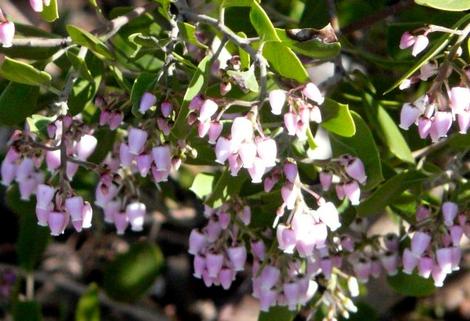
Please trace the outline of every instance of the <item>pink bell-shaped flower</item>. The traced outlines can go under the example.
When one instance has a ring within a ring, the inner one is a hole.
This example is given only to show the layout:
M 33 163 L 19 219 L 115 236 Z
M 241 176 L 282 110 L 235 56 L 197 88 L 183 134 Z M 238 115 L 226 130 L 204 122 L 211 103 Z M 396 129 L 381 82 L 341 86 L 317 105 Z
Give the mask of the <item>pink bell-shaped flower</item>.
M 121 124 L 123 120 L 124 116 L 122 112 L 112 112 L 113 113 L 110 113 L 109 123 L 108 121 L 109 127 L 112 131 L 113 130 L 117 129 Z
M 371 273 L 372 265 L 370 260 L 366 258 L 359 258 L 357 262 L 353 265 L 353 269 L 355 274 L 358 281 L 362 283 L 366 283 L 369 279 Z
M 34 170 L 34 163 L 32 159 L 30 158 L 24 158 L 20 163 L 17 168 L 16 177 L 16 182 L 20 182 L 29 178 Z
M 276 166 L 277 150 L 277 145 L 274 139 L 270 138 L 261 138 L 256 141 L 257 152 L 259 156 L 263 161 L 265 165 L 267 168 Z
M 169 145 L 163 145 L 155 147 L 152 150 L 152 154 L 156 167 L 157 171 L 169 172 L 171 169 L 172 161 L 171 154 L 171 150 Z
M 359 183 L 364 184 L 367 179 L 363 162 L 358 158 L 354 158 L 351 162 L 349 162 L 345 169 L 346 173 L 352 178 L 358 181 Z
M 283 170 L 285 176 L 288 181 L 294 184 L 298 175 L 298 169 L 296 164 L 292 162 L 288 161 L 284 163 Z
M 0 42 L 4 48 L 7 48 L 12 46 L 14 36 L 15 32 L 15 26 L 13 22 L 7 21 L 2 21 L 4 22 L 0 22 Z
M 441 248 L 436 250 L 436 259 L 439 266 L 444 273 L 448 274 L 452 272 L 452 248 L 448 247 L 444 248 Z
M 50 205 L 45 208 L 41 208 L 36 206 L 36 216 L 38 221 L 38 225 L 41 226 L 45 227 L 48 226 L 48 217 L 53 208 L 52 204 L 48 204 Z
M 215 148 L 216 162 L 223 165 L 228 158 L 231 153 L 231 141 L 223 137 L 220 137 L 217 141 Z
M 277 238 L 278 244 L 278 248 L 283 251 L 283 252 L 288 254 L 292 254 L 294 249 L 295 249 L 296 243 L 296 236 L 294 231 L 289 227 L 284 224 L 280 223 L 282 224 L 278 224 L 276 231 Z
M 30 5 L 35 12 L 42 12 L 43 10 L 44 3 L 43 0 L 29 0 Z
M 289 310 L 294 311 L 292 310 L 296 310 L 299 299 L 299 284 L 294 282 L 287 282 L 283 284 L 283 290 L 287 305 Z
M 115 213 L 114 211 L 114 215 L 113 219 L 116 230 L 117 235 L 123 235 L 129 224 L 128 218 L 125 212 L 116 211 Z
M 233 120 L 231 131 L 231 138 L 233 151 L 237 151 L 239 147 L 242 142 L 249 142 L 253 140 L 254 133 L 253 124 L 248 118 L 244 117 L 238 117 Z
M 429 43 L 429 39 L 424 35 L 418 35 L 413 45 L 412 51 L 412 55 L 415 57 L 424 50 L 425 50 Z
M 136 157 L 136 159 L 137 169 L 138 167 L 139 172 L 142 177 L 146 177 L 150 171 L 153 160 L 152 156 L 148 154 L 142 154 Z
M 413 271 L 418 264 L 419 258 L 419 257 L 408 249 L 405 249 L 403 253 L 403 272 L 406 274 L 412 274 Z
M 323 104 L 325 98 L 324 97 L 321 93 L 319 89 L 315 84 L 310 82 L 306 84 L 304 88 L 302 90 L 302 94 L 309 99 L 313 101 L 319 105 Z
M 430 243 L 431 240 L 431 236 L 427 233 L 419 231 L 417 231 L 413 236 L 411 242 L 411 252 L 417 256 L 418 257 L 422 256 L 422 255 L 428 247 Z
M 441 268 L 438 264 L 434 264 L 433 268 L 431 273 L 434 281 L 434 285 L 437 287 L 442 287 L 443 285 L 443 283 L 447 275 L 447 273 L 441 269 Z
M 459 128 L 459 133 L 463 134 L 467 134 L 467 132 L 470 127 L 470 109 L 468 110 L 466 110 L 461 113 L 458 114 L 457 117 Z
M 218 106 L 214 101 L 210 99 L 206 99 L 200 108 L 200 113 L 198 119 L 201 122 L 205 122 L 210 120 L 213 115 L 217 112 L 218 108 Z
M 235 274 L 233 270 L 229 268 L 225 267 L 223 268 L 222 268 L 219 274 L 218 279 L 220 283 L 221 286 L 226 290 L 228 290 L 230 287 L 235 276 Z
M 70 197 L 65 200 L 65 207 L 69 215 L 71 216 L 72 222 L 78 221 L 82 221 L 82 217 L 84 202 L 82 197 L 80 196 L 73 196 L 75 197 Z
M 17 169 L 17 165 L 14 163 L 10 162 L 6 159 L 2 162 L 0 170 L 1 172 L 2 182 L 1 180 L 2 185 L 7 186 L 9 186 L 14 180 L 16 176 Z
M 429 134 L 433 123 L 431 119 L 425 116 L 420 116 L 418 119 L 418 132 L 421 139 L 426 139 Z
M 197 229 L 193 229 L 190 234 L 189 239 L 189 246 L 188 253 L 192 254 L 193 255 L 197 255 L 202 249 L 206 247 L 207 243 L 207 239 L 205 235 L 201 231 Z
M 257 157 L 254 159 L 253 166 L 247 170 L 252 180 L 252 183 L 262 183 L 262 178 L 264 174 L 266 171 L 266 167 L 264 162 L 261 158 Z
M 257 148 L 255 143 L 253 142 L 245 142 L 240 145 L 238 152 L 244 168 L 253 168 L 257 153 Z
M 450 227 L 450 226 L 454 225 L 454 221 L 458 213 L 458 208 L 457 204 L 453 202 L 447 201 L 442 204 L 442 211 L 445 225 Z
M 329 172 L 321 171 L 319 174 L 320 185 L 322 186 L 322 190 L 324 191 L 328 191 L 330 188 L 332 183 L 333 175 Z
M 46 161 L 47 167 L 50 172 L 52 172 L 56 170 L 60 167 L 61 163 L 61 153 L 59 149 L 57 150 L 51 151 L 47 151 L 46 154 Z
M 470 109 L 470 89 L 466 87 L 454 87 L 450 89 L 449 94 L 450 102 L 450 106 L 454 114 L 460 114 L 465 112 L 465 111 Z
M 206 267 L 206 261 L 205 257 L 200 255 L 196 255 L 194 258 L 193 265 L 194 271 L 193 276 L 197 278 L 201 278 L 204 271 Z
M 133 155 L 138 155 L 141 153 L 146 142 L 148 137 L 148 133 L 146 131 L 136 128 L 130 128 L 128 132 L 128 140 L 129 152 Z
M 421 277 L 425 278 L 429 278 L 429 277 L 431 274 L 434 264 L 434 262 L 432 258 L 427 256 L 424 256 L 419 258 L 418 267 L 418 273 Z
M 409 32 L 407 31 L 403 33 L 400 40 L 399 48 L 401 49 L 405 49 L 410 47 L 413 46 L 416 40 L 416 37 Z
M 208 133 L 210 129 L 211 123 L 211 121 L 209 120 L 207 120 L 203 122 L 199 122 L 197 128 L 198 132 L 198 136 L 201 138 L 205 137 Z
M 437 111 L 434 116 L 431 127 L 430 132 L 430 136 L 433 142 L 437 142 L 441 137 L 446 137 L 449 130 L 451 126 L 453 121 L 451 112 L 439 111 Z
M 79 140 L 76 145 L 76 154 L 78 159 L 84 161 L 90 157 L 95 150 L 98 141 L 95 137 L 91 135 L 86 134 L 82 136 L 81 136 Z
M 297 115 L 292 112 L 289 112 L 284 114 L 284 124 L 287 130 L 288 134 L 288 135 L 292 136 L 296 135 L 297 129 Z
M 236 271 L 242 271 L 244 270 L 247 257 L 247 253 L 246 248 L 242 245 L 238 245 L 240 246 L 233 247 L 229 247 L 227 250 L 227 254 L 230 261 L 235 272 Z
M 341 224 L 339 220 L 339 214 L 336 207 L 335 206 L 332 202 L 327 202 L 325 203 L 320 205 L 318 209 L 317 208 L 316 213 L 322 222 L 323 222 L 329 227 L 331 231 L 334 231 L 341 227 Z
M 138 232 L 143 230 L 144 220 L 146 212 L 146 205 L 140 202 L 130 202 L 126 207 L 126 214 L 128 218 L 131 228 L 132 231 Z
M 271 108 L 271 112 L 275 115 L 279 115 L 282 113 L 282 109 L 286 101 L 287 96 L 285 91 L 281 89 L 274 89 L 276 90 L 272 90 L 269 94 L 269 101 Z
M 51 235 L 56 236 L 58 236 L 63 233 L 69 221 L 69 217 L 68 214 L 61 212 L 50 212 L 48 216 L 48 223 L 51 233 Z
M 214 121 L 210 123 L 210 125 L 208 133 L 208 142 L 211 144 L 216 144 L 216 142 L 222 132 L 223 128 L 223 124 L 218 121 Z
M 145 92 L 142 96 L 139 106 L 139 112 L 143 114 L 156 104 L 157 100 L 156 96 L 148 92 Z
M 84 204 L 82 212 L 82 228 L 86 229 L 91 227 L 92 225 L 93 211 L 92 207 L 90 203 L 86 201 Z
M 33 177 L 29 177 L 19 182 L 19 186 L 20 196 L 21 200 L 25 201 L 29 201 L 31 196 L 34 192 L 37 186 L 37 182 Z
M 398 266 L 398 253 L 394 252 L 387 251 L 385 254 L 380 257 L 380 260 L 384 268 L 388 275 L 392 276 L 397 274 L 398 270 L 397 268 Z
M 204 100 L 200 95 L 196 95 L 191 101 L 188 107 L 191 110 L 195 110 L 199 111 L 201 108 L 204 102 Z
M 408 130 L 411 125 L 416 122 L 418 118 L 422 113 L 422 111 L 414 105 L 409 103 L 405 103 L 402 107 L 400 115 L 400 122 L 399 127 L 405 130 Z
M 359 205 L 361 192 L 359 185 L 356 181 L 351 181 L 344 184 L 343 185 L 343 189 L 345 197 L 347 197 L 350 201 L 352 205 Z
M 208 253 L 206 256 L 206 266 L 208 273 L 209 276 L 213 278 L 217 277 L 222 267 L 224 259 L 223 255 L 219 253 Z
M 173 107 L 171 103 L 167 101 L 165 101 L 161 104 L 160 109 L 163 117 L 168 118 L 170 116 L 173 109 Z

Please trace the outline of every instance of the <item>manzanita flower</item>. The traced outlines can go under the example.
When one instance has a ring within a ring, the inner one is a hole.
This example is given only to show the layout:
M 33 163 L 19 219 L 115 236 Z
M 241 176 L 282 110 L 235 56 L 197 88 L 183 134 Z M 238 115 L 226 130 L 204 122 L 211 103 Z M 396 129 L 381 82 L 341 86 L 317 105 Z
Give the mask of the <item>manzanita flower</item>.
M 363 162 L 358 158 L 355 158 L 349 162 L 345 169 L 346 173 L 352 178 L 358 181 L 359 183 L 364 184 L 367 179 Z
M 449 92 L 450 104 L 451 110 L 452 108 L 453 113 L 458 114 L 464 113 L 466 110 L 470 109 L 470 89 L 466 87 L 452 87 Z
M 142 96 L 139 106 L 139 112 L 143 114 L 156 104 L 157 100 L 156 96 L 152 94 L 149 92 L 145 92 Z
M 422 111 L 413 104 L 407 103 L 405 103 L 402 107 L 400 115 L 400 122 L 399 127 L 405 130 L 408 130 L 411 125 L 416 122 L 418 118 L 422 113 Z
M 410 47 L 413 46 L 416 41 L 416 37 L 409 32 L 407 31 L 403 33 L 400 40 L 399 48 L 401 49 L 405 49 Z
M 210 99 L 206 99 L 203 103 L 200 108 L 200 111 L 198 119 L 201 122 L 205 122 L 210 120 L 212 116 L 216 113 L 218 109 L 218 105 L 212 100 Z
M 144 130 L 143 130 L 136 128 L 130 128 L 128 132 L 128 139 L 129 153 L 133 155 L 138 155 L 141 153 L 146 142 L 148 137 L 148 133 Z
M 321 93 L 319 89 L 315 84 L 310 82 L 306 84 L 304 88 L 302 90 L 303 95 L 309 99 L 313 101 L 319 105 L 323 104 L 323 103 L 325 99 L 323 95 Z
M 429 39 L 424 35 L 418 35 L 413 45 L 412 51 L 412 55 L 416 57 L 417 55 L 423 51 L 427 47 L 429 43 Z
M 437 142 L 441 137 L 446 137 L 449 130 L 452 125 L 452 114 L 451 112 L 443 111 L 437 111 L 434 116 L 432 122 L 432 124 L 430 130 L 430 136 L 433 142 Z
M 12 46 L 12 44 L 15 32 L 15 26 L 13 22 L 8 21 L 1 10 L 0 11 L 0 42 L 4 48 L 7 48 Z
M 285 91 L 281 89 L 274 89 L 276 90 L 272 90 L 269 94 L 269 102 L 271 106 L 271 112 L 275 115 L 279 115 L 282 113 L 282 109 L 286 101 L 287 96 Z

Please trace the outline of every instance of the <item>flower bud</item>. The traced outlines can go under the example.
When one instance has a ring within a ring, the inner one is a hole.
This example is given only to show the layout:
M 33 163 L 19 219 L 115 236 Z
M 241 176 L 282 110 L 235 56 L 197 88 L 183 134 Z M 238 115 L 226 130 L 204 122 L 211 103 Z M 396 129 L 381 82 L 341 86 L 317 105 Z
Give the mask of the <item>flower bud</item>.
M 126 214 L 131 225 L 131 230 L 137 232 L 139 232 L 143 230 L 144 220 L 146 212 L 146 205 L 140 202 L 130 202 L 126 207 Z
M 408 249 L 405 249 L 403 253 L 403 272 L 406 274 L 411 274 L 418 263 L 419 257 L 417 256 L 412 252 Z
M 452 248 L 448 247 L 446 248 L 441 248 L 437 250 L 436 251 L 436 259 L 438 264 L 441 269 L 442 272 L 448 274 L 452 272 Z
M 417 256 L 418 257 L 423 256 L 421 255 L 425 252 L 429 245 L 431 240 L 431 236 L 427 233 L 419 231 L 417 231 L 413 236 L 411 242 L 411 252 Z
M 194 272 L 193 276 L 197 278 L 201 278 L 204 270 L 205 270 L 206 266 L 206 261 L 205 257 L 200 255 L 196 255 L 193 262 Z
M 84 204 L 82 212 L 82 225 L 81 227 L 86 229 L 91 227 L 92 223 L 93 211 L 91 204 L 88 202 L 84 202 Z
M 433 267 L 434 263 L 432 258 L 427 256 L 424 256 L 419 258 L 418 269 L 418 273 L 421 277 L 425 278 L 429 278 L 429 277 L 431 274 Z
M 458 208 L 457 204 L 453 202 L 447 201 L 442 204 L 442 211 L 445 225 L 450 227 L 450 226 L 454 225 L 454 221 L 456 217 L 458 212 Z
M 142 96 L 139 107 L 139 112 L 143 114 L 156 104 L 157 100 L 156 96 L 148 92 L 145 92 Z
M 166 118 L 168 118 L 170 116 L 173 109 L 173 107 L 171 103 L 167 101 L 164 101 L 161 105 L 160 107 L 162 116 Z
M 353 205 L 359 205 L 361 192 L 359 185 L 356 181 L 350 181 L 350 182 L 343 184 L 344 195 L 350 200 L 352 206 Z
M 437 142 L 441 137 L 446 137 L 449 130 L 452 124 L 452 112 L 437 111 L 432 121 L 432 123 L 430 131 L 430 136 L 433 142 Z
M 418 118 L 422 113 L 422 111 L 418 108 L 412 104 L 408 103 L 405 103 L 402 107 L 400 115 L 400 122 L 399 127 L 405 130 L 408 130 L 411 125 L 416 122 Z
M 294 231 L 290 228 L 284 224 L 280 223 L 282 224 L 278 224 L 276 232 L 278 244 L 278 248 L 283 251 L 283 252 L 288 254 L 292 254 L 294 249 L 295 249 L 296 243 L 296 236 Z
M 109 126 L 111 130 L 114 130 L 118 128 L 121 124 L 123 120 L 124 116 L 121 112 L 112 112 L 111 114 L 110 112 Z
M 75 197 L 70 197 L 65 200 L 65 207 L 68 213 L 71 217 L 72 218 L 72 222 L 77 221 L 81 221 L 82 219 L 82 215 L 84 203 L 83 198 L 80 196 L 73 196 Z
M 220 164 L 224 164 L 231 152 L 231 141 L 223 137 L 220 137 L 217 141 L 215 148 L 216 160 L 216 162 Z
M 436 264 L 434 264 L 433 268 L 431 273 L 434 281 L 434 285 L 437 287 L 442 287 L 447 274 L 446 272 L 442 270 L 440 266 Z
M 288 161 L 284 163 L 283 170 L 285 176 L 288 181 L 292 183 L 295 183 L 295 181 L 298 175 L 298 169 L 296 164 L 292 162 Z
M 399 48 L 401 49 L 405 49 L 410 47 L 413 46 L 416 41 L 416 37 L 407 31 L 403 33 L 400 40 Z
M 397 274 L 398 270 L 397 271 L 398 261 L 398 253 L 394 252 L 387 251 L 385 254 L 380 257 L 380 260 L 384 268 L 388 275 L 392 276 Z
M 348 175 L 352 178 L 358 181 L 359 183 L 364 184 L 367 179 L 363 162 L 358 158 L 354 158 L 346 167 L 345 170 Z
M 421 139 L 426 139 L 429 134 L 433 123 L 431 119 L 425 116 L 420 116 L 418 119 L 418 129 L 419 135 Z
M 136 159 L 137 167 L 141 176 L 144 177 L 146 177 L 149 172 L 150 171 L 153 160 L 151 155 L 147 154 L 142 154 L 136 157 Z
M 209 277 L 215 278 L 217 277 L 222 267 L 223 263 L 224 257 L 222 254 L 214 253 L 208 253 L 206 257 L 206 265 Z
M 235 274 L 233 270 L 229 268 L 222 268 L 219 274 L 218 278 L 221 285 L 225 290 L 228 290 L 230 287 L 235 276 Z
M 128 218 L 125 212 L 116 211 L 115 213 L 114 211 L 114 215 L 113 219 L 116 230 L 117 235 L 123 235 L 129 224 Z
M 216 142 L 222 132 L 223 128 L 223 124 L 218 121 L 214 121 L 210 123 L 210 127 L 208 133 L 208 142 L 211 144 L 216 144 Z
M 204 102 L 204 100 L 200 95 L 196 95 L 191 101 L 188 107 L 191 110 L 195 110 L 199 111 L 201 108 Z

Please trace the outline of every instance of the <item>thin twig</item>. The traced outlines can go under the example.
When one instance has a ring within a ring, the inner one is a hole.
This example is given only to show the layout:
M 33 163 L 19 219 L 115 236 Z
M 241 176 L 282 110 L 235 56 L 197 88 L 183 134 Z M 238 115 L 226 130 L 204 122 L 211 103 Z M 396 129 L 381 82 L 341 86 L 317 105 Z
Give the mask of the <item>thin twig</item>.
M 141 305 L 133 304 L 129 304 L 121 302 L 117 302 L 108 297 L 101 291 L 98 298 L 101 305 L 109 308 L 113 311 L 127 315 L 133 320 L 152 321 L 169 321 L 167 317 L 155 310 L 151 310 Z M 87 290 L 86 286 L 80 283 L 62 276 L 55 275 L 55 276 L 45 272 L 39 271 L 31 273 L 38 282 L 50 285 L 76 295 L 79 296 L 83 295 Z M 20 275 L 26 276 L 25 272 L 16 266 L 3 263 L 0 263 L 0 268 L 11 270 Z
M 109 25 L 90 32 L 98 37 L 102 37 L 107 40 L 116 34 L 121 28 L 134 19 L 149 11 L 153 10 L 158 7 L 158 3 L 152 2 L 141 7 L 137 7 L 128 13 L 122 16 L 120 16 L 110 21 Z M 42 38 L 32 37 L 30 38 L 19 38 L 13 40 L 13 47 L 26 47 L 49 48 L 53 48 L 60 47 L 64 48 L 68 46 L 72 43 L 72 39 L 70 37 L 58 38 Z

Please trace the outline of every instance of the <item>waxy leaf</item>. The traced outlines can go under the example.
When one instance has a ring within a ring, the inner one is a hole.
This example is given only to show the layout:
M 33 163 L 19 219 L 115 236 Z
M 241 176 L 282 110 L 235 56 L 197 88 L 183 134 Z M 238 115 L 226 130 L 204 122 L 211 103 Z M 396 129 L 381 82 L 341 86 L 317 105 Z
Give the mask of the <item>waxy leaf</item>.
M 41 307 L 39 303 L 35 301 L 19 301 L 14 304 L 13 310 L 13 321 L 42 321 L 43 319 L 41 312 Z
M 58 19 L 59 18 L 58 5 L 57 0 L 50 0 L 50 4 L 48 6 L 44 5 L 44 8 L 42 12 L 41 13 L 42 18 L 47 21 L 50 22 L 52 22 Z
M 214 173 L 198 173 L 194 179 L 190 189 L 192 191 L 201 199 L 202 199 L 207 196 L 212 192 L 213 185 L 216 178 Z
M 331 132 L 337 134 L 341 136 L 351 137 L 355 134 L 356 130 L 355 124 L 352 117 L 347 104 L 342 104 L 335 101 L 331 99 L 327 98 L 322 106 L 320 107 L 322 115 L 323 120 L 321 126 Z
M 436 289 L 431 278 L 426 279 L 414 274 L 409 275 L 402 272 L 400 272 L 394 276 L 389 276 L 387 279 L 389 285 L 397 292 L 403 295 L 416 297 L 427 296 L 431 295 Z
M 80 297 L 75 313 L 75 321 L 100 321 L 100 311 L 99 292 L 98 288 L 96 284 L 92 283 L 88 288 L 86 292 Z
M 160 249 L 154 244 L 147 242 L 140 242 L 132 245 L 126 253 L 120 254 L 111 262 L 107 266 L 103 283 L 103 286 L 107 294 L 114 299 L 122 301 L 133 301 L 137 300 L 151 288 L 155 280 L 160 273 L 164 263 L 164 259 Z
M 251 6 L 250 15 L 250 19 L 251 23 L 258 34 L 262 40 L 267 41 L 280 41 L 280 40 L 272 23 L 268 16 L 264 10 L 258 2 L 253 1 Z
M 23 62 L 9 58 L 10 57 L 6 57 L 3 63 L 0 67 L 0 76 L 11 81 L 23 84 L 36 86 L 43 85 L 48 85 L 52 79 L 51 75 L 46 72 L 38 70 L 33 66 Z
M 305 68 L 299 59 L 292 50 L 280 42 L 273 41 L 269 41 L 264 44 L 263 51 L 263 55 L 269 62 L 271 67 L 275 70 L 282 76 L 288 78 L 293 79 L 301 83 L 303 83 L 309 80 L 308 74 Z
M 0 97 L 0 124 L 11 126 L 17 125 L 23 121 L 37 110 L 37 102 L 39 94 L 39 87 L 36 86 L 32 86 L 10 82 L 3 91 Z
M 69 50 L 70 51 L 67 51 L 66 55 L 75 70 L 78 71 L 81 77 L 90 81 L 93 81 L 93 78 L 87 65 L 85 61 L 85 60 Z
M 361 216 L 366 216 L 380 213 L 390 204 L 391 204 L 402 195 L 402 193 L 409 189 L 422 183 L 427 177 L 427 176 L 420 172 L 415 170 L 410 170 L 398 174 L 387 181 L 377 189 L 364 201 L 357 207 L 357 213 Z
M 465 11 L 470 9 L 470 0 L 414 0 L 417 4 L 441 10 L 450 11 Z
M 114 57 L 110 50 L 105 43 L 104 43 L 97 37 L 90 33 L 75 26 L 71 25 L 67 25 L 66 28 L 67 32 L 72 39 L 75 43 L 86 47 L 95 53 L 99 57 L 102 59 L 106 59 L 113 60 Z

